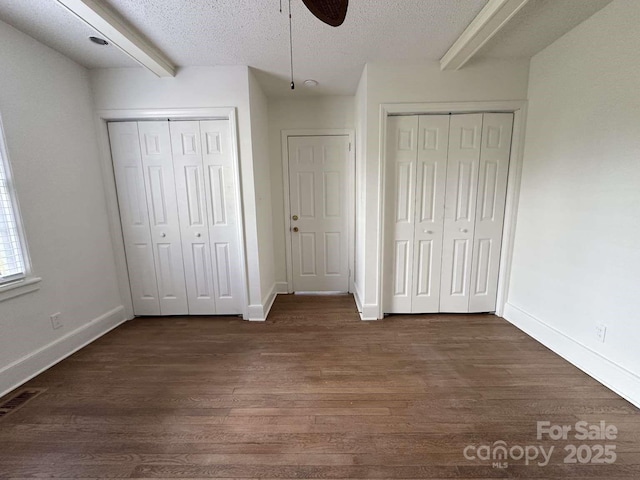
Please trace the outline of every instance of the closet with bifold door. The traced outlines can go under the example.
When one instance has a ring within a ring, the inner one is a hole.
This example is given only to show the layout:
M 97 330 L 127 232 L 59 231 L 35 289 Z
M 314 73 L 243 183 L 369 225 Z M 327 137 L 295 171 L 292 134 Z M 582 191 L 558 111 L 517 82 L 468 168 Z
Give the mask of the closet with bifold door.
M 244 293 L 242 271 L 237 172 L 232 149 L 229 120 L 191 121 L 134 121 L 108 122 L 108 128 L 127 263 L 135 315 L 173 315 L 242 314 Z
M 388 122 L 385 178 L 383 308 L 385 313 L 458 313 L 495 311 L 513 122 L 513 113 L 474 113 L 470 114 L 416 115 L 389 117 Z

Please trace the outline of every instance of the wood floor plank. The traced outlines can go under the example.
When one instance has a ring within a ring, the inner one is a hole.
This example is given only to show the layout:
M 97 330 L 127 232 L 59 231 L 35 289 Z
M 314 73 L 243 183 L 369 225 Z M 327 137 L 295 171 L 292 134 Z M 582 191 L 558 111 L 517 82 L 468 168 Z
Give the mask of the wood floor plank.
M 279 296 L 266 323 L 252 323 L 226 317 L 180 317 L 140 318 L 125 324 L 30 381 L 26 386 L 48 389 L 15 413 L 0 419 L 0 478 L 243 478 L 475 479 L 508 478 L 549 479 L 640 479 L 640 419 L 639 410 L 503 320 L 492 315 L 397 315 L 378 322 L 360 322 L 351 296 Z M 547 466 L 511 459 L 506 469 L 494 468 L 491 461 L 463 456 L 465 447 L 491 445 L 500 440 L 511 446 L 555 447 Z M 536 421 L 573 426 L 580 420 L 599 425 L 600 420 L 619 427 L 616 440 L 536 439 Z M 612 464 L 565 464 L 566 444 L 586 445 L 590 449 L 605 442 L 616 446 L 617 461 Z

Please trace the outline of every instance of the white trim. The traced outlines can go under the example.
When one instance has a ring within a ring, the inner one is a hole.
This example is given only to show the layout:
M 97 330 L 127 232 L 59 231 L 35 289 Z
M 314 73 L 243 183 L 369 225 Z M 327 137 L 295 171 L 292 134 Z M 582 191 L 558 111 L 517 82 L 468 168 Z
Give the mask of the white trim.
M 41 279 L 40 277 L 28 277 L 0 286 L 0 302 L 39 290 Z
M 239 140 L 236 107 L 208 107 L 204 108 L 155 109 L 124 109 L 100 110 L 96 112 L 96 126 L 100 148 L 104 187 L 108 212 L 110 229 L 116 262 L 116 270 L 120 292 L 127 317 L 133 317 L 133 305 L 131 297 L 130 282 L 126 261 L 122 228 L 121 224 L 113 166 L 108 135 L 107 122 L 120 120 L 125 121 L 159 119 L 189 120 L 212 119 L 229 119 L 234 170 L 233 172 L 236 185 L 235 193 L 238 200 L 238 235 L 240 260 L 242 267 L 242 284 L 245 290 L 241 292 L 242 313 L 243 319 L 249 319 L 248 290 L 248 268 L 245 251 L 245 220 L 240 171 Z
M 636 406 L 640 408 L 640 377 L 618 364 L 610 360 L 530 314 L 514 305 L 507 303 L 504 310 L 504 318 L 512 324 L 608 388 L 621 396 Z
M 0 163 L 4 170 L 7 182 L 8 193 L 16 224 L 16 229 L 18 234 L 24 270 L 19 277 L 23 281 L 30 278 L 34 279 L 31 260 L 22 216 L 15 183 L 4 130 L 2 118 L 0 114 Z M 30 293 L 25 290 L 18 294 Z M 7 282 L 6 286 L 10 283 L 14 282 Z M 32 291 L 38 288 L 34 288 Z
M 513 248 L 522 167 L 527 101 L 502 101 L 426 103 L 386 104 L 380 104 L 380 136 L 378 198 L 378 258 L 376 304 L 378 310 L 377 318 L 382 319 L 384 315 L 383 294 L 384 244 L 385 238 L 384 218 L 387 120 L 390 115 L 463 113 L 482 112 L 505 112 L 514 113 L 513 142 L 510 155 L 510 162 L 505 211 L 505 220 L 503 228 L 503 241 L 501 253 L 501 263 L 498 284 L 496 310 L 498 314 L 502 313 L 506 301 Z
M 374 304 L 364 304 L 362 299 L 363 299 L 360 287 L 356 282 L 354 285 L 353 295 L 360 318 L 364 321 L 369 321 L 378 320 L 378 306 Z
M 488 2 L 444 55 L 440 61 L 441 70 L 458 70 L 468 62 L 479 49 L 483 46 L 508 23 L 511 19 L 529 0 L 489 0 Z
M 138 33 L 126 21 L 113 11 L 96 0 L 59 0 L 57 1 L 79 19 L 94 29 L 107 40 L 132 59 L 155 74 L 159 77 L 174 77 L 176 73 L 176 68 L 167 57 L 160 52 L 157 48 Z
M 261 305 L 249 305 L 248 310 L 248 321 L 266 321 L 269 313 L 278 294 L 287 294 L 287 286 L 286 282 L 274 282 L 274 283 L 268 294 L 264 297 Z
M 290 199 L 288 138 L 299 136 L 347 136 L 350 142 L 348 174 L 347 184 L 348 208 L 347 214 L 349 218 L 348 227 L 348 246 L 349 292 L 354 292 L 355 258 L 355 164 L 355 129 L 294 129 L 294 130 L 281 130 L 282 173 L 283 177 L 284 201 L 285 254 L 287 281 L 287 293 L 294 293 L 293 284 L 292 247 L 291 242 L 291 222 Z
M 524 149 L 526 130 L 527 106 L 525 102 L 520 109 L 514 111 L 514 119 L 510 160 L 507 183 L 507 192 L 504 217 L 502 246 L 500 254 L 500 260 L 496 301 L 496 315 L 502 316 L 508 297 L 508 291 L 510 282 L 512 261 L 515 242 L 515 236 L 522 172 L 522 164 L 524 156 Z
M 360 314 L 362 312 L 363 298 L 361 292 L 361 290 L 359 284 L 355 283 L 354 284 L 353 294 L 357 309 Z
M 75 330 L 0 369 L 0 398 L 16 388 L 97 339 L 129 319 L 125 314 L 124 306 L 119 306 L 94 319 Z
M 378 314 L 379 308 L 377 304 L 363 304 L 362 309 L 360 313 L 360 317 L 362 321 L 375 321 L 379 320 Z

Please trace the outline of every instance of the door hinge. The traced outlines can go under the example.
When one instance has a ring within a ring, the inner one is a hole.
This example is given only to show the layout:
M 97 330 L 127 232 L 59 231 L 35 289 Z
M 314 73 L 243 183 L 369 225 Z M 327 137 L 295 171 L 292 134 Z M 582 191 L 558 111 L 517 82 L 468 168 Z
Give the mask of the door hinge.
M 351 151 L 352 147 L 352 145 L 350 141 L 349 143 L 349 151 Z

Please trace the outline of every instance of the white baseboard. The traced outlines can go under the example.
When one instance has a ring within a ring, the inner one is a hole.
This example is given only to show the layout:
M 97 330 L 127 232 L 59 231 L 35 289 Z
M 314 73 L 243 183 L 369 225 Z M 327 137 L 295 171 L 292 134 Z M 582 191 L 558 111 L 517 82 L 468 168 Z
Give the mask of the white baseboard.
M 105 334 L 129 319 L 125 314 L 124 306 L 119 306 L 94 319 L 77 329 L 0 369 L 0 397 L 8 393 Z
M 372 321 L 379 320 L 379 306 L 376 304 L 363 304 L 362 309 L 360 313 L 361 320 L 366 321 Z
M 354 300 L 355 300 L 358 312 L 361 313 L 362 311 L 362 302 L 361 297 L 362 299 L 361 291 L 359 286 L 355 281 L 353 284 L 353 292 Z
M 268 294 L 262 299 L 262 304 L 248 305 L 248 321 L 265 321 L 272 307 L 276 297 L 279 294 L 284 294 L 288 293 L 288 286 L 286 282 L 274 282 L 274 283 Z
M 514 305 L 507 303 L 504 309 L 504 318 L 518 328 L 544 345 L 605 386 L 618 394 L 636 406 L 640 408 L 640 377 L 632 372 L 596 352 Z
M 379 306 L 376 304 L 367 304 L 363 303 L 362 298 L 362 294 L 359 285 L 356 283 L 354 283 L 354 289 L 353 293 L 357 308 L 360 315 L 361 320 L 365 321 L 369 321 L 378 320 Z

